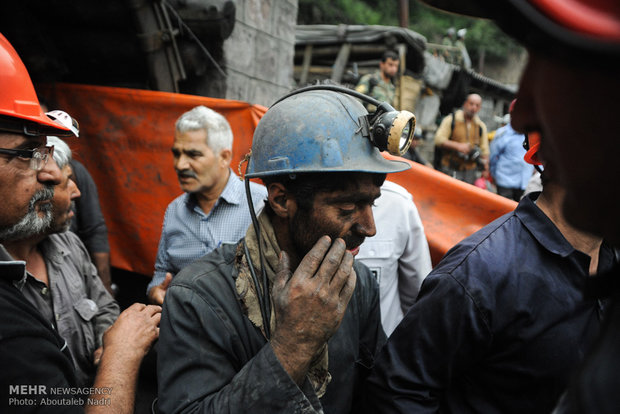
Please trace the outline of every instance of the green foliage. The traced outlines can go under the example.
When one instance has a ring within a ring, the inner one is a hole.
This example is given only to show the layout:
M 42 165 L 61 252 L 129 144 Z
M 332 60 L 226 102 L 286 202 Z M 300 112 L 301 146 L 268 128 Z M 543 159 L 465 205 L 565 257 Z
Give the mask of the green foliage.
M 410 8 L 410 28 L 426 36 L 429 42 L 439 43 L 449 27 L 453 27 L 457 29 L 466 28 L 465 42 L 471 58 L 475 62 L 483 49 L 485 53 L 485 59 L 489 61 L 505 61 L 510 53 L 518 52 L 521 48 L 514 40 L 505 34 L 492 22 L 487 20 L 470 18 L 463 16 L 440 12 L 416 1 L 412 1 Z
M 299 0 L 298 7 L 299 7 L 297 24 L 352 24 L 375 25 L 398 25 L 398 0 L 384 1 L 350 0 Z
M 416 0 L 409 0 L 409 11 L 410 29 L 422 34 L 432 43 L 440 43 L 443 36 L 449 27 L 466 28 L 467 32 L 465 42 L 472 61 L 476 62 L 481 51 L 485 50 L 485 60 L 490 61 L 505 61 L 509 54 L 522 49 L 516 42 L 502 32 L 491 22 L 486 20 L 469 18 L 462 16 L 440 12 L 421 3 Z M 299 0 L 298 24 L 341 24 L 398 25 L 399 1 L 395 0 Z

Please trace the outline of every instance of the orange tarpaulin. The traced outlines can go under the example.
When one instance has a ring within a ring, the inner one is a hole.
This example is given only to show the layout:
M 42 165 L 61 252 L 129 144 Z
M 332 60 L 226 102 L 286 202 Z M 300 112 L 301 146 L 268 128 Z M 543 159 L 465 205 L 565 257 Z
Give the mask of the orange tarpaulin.
M 108 226 L 112 266 L 152 276 L 165 208 L 181 192 L 173 167 L 170 149 L 173 142 L 175 121 L 184 112 L 198 105 L 205 105 L 223 114 L 231 125 L 234 134 L 233 161 L 232 166 L 236 173 L 238 163 L 249 150 L 255 126 L 267 108 L 242 102 L 163 92 L 66 84 L 39 87 L 38 91 L 49 100 L 56 103 L 55 109 L 64 109 L 80 122 L 80 138 L 69 142 L 75 153 L 75 157 L 84 163 L 97 183 L 103 212 Z M 434 264 L 454 244 L 502 214 L 515 208 L 514 202 L 456 180 L 426 167 L 413 163 L 410 171 L 390 175 L 390 179 L 406 187 L 413 195 L 424 224 Z
M 402 172 L 388 175 L 388 179 L 405 187 L 412 194 L 424 226 L 430 249 L 434 266 L 449 249 L 464 238 L 470 235 L 496 218 L 514 209 L 518 203 L 506 198 L 455 179 L 433 169 L 414 162 L 408 161 L 412 169 Z M 385 154 L 386 158 L 396 158 Z
M 255 127 L 267 108 L 242 102 L 171 93 L 130 89 L 64 84 L 38 87 L 38 92 L 77 119 L 80 125 L 80 138 L 68 141 L 74 151 L 75 158 L 83 162 L 97 183 L 102 209 L 109 232 L 112 266 L 146 275 L 152 275 L 166 206 L 181 192 L 173 166 L 173 158 L 170 150 L 173 143 L 175 122 L 181 114 L 198 105 L 204 105 L 222 114 L 228 119 L 234 134 L 233 161 L 231 166 L 236 173 L 238 163 L 248 151 Z

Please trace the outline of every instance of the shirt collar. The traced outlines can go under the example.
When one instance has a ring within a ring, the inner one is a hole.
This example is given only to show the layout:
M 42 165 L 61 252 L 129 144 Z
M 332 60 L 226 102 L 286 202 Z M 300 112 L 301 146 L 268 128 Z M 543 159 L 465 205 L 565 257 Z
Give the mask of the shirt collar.
M 231 169 L 227 184 L 219 198 L 223 199 L 230 204 L 239 205 L 243 200 L 243 195 L 245 191 L 243 183 L 235 173 Z
M 0 277 L 16 282 L 23 284 L 26 278 L 26 265 L 25 261 L 18 260 L 14 260 L 4 247 L 0 243 Z
M 228 203 L 237 205 L 243 202 L 243 195 L 245 191 L 243 183 L 231 168 L 227 183 L 218 199 L 216 206 L 219 202 L 219 200 L 223 200 Z M 184 201 L 190 210 L 193 210 L 197 204 L 194 196 L 187 192 L 184 196 Z
M 540 192 L 534 192 L 523 197 L 515 211 L 516 216 L 520 218 L 523 224 L 532 234 L 535 239 L 545 248 L 552 253 L 557 254 L 563 257 L 567 257 L 575 251 L 573 247 L 565 238 L 552 221 L 536 206 L 534 202 L 540 194 Z
M 47 260 L 60 264 L 64 261 L 64 257 L 70 253 L 62 249 L 56 243 L 52 242 L 52 238 L 56 236 L 53 234 L 47 237 L 40 242 L 39 246 L 44 257 Z

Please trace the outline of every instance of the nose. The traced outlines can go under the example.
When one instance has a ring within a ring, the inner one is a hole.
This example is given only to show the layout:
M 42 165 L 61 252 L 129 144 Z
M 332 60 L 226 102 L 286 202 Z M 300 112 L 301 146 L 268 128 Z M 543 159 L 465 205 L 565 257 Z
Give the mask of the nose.
M 75 182 L 71 179 L 69 179 L 69 188 L 70 200 L 73 200 L 78 198 L 81 197 L 81 193 Z
M 48 157 L 47 161 L 43 167 L 37 174 L 37 180 L 42 183 L 45 184 L 57 185 L 61 183 L 62 174 L 60 170 L 53 157 Z
M 189 169 L 189 162 L 187 157 L 183 154 L 182 154 L 177 157 L 175 157 L 174 162 L 174 166 L 177 171 L 181 171 Z
M 362 208 L 359 214 L 355 229 L 358 234 L 365 237 L 372 237 L 376 234 L 376 230 L 374 218 L 371 205 L 367 205 Z

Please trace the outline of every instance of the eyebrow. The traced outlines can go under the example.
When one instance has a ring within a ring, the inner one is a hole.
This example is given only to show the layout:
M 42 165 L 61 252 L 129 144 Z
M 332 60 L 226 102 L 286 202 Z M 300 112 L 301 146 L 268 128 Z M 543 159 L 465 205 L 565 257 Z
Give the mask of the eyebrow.
M 176 153 L 195 154 L 202 154 L 202 151 L 198 149 L 180 149 L 173 147 L 172 146 L 171 150 L 174 154 L 176 151 Z
M 44 145 L 46 144 L 44 143 L 40 143 L 30 140 L 26 140 L 21 143 L 13 148 L 11 149 L 23 149 L 32 150 Z

